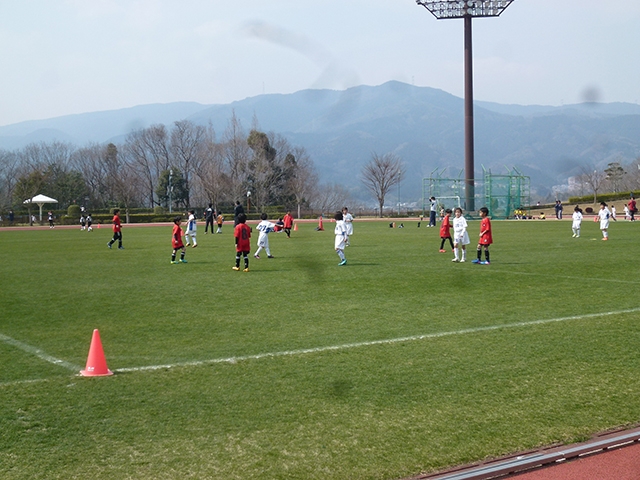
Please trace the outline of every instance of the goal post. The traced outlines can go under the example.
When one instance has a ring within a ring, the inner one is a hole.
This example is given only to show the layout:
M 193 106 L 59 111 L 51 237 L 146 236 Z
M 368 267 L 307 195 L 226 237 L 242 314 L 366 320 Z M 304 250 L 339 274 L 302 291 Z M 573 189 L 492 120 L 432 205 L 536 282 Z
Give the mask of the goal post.
M 460 196 L 437 196 L 436 199 L 437 204 L 438 212 L 439 213 L 441 209 L 451 209 L 452 211 L 456 208 L 461 206 L 461 200 Z

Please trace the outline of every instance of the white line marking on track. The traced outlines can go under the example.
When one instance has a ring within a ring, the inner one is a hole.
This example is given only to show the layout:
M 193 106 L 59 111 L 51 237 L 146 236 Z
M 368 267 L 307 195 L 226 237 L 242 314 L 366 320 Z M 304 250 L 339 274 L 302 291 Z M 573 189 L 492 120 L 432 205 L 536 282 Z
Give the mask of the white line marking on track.
M 78 366 L 66 361 L 56 358 L 37 348 L 14 339 L 6 335 L 0 334 L 0 341 L 31 354 L 49 363 L 60 366 L 64 368 L 78 372 L 82 369 Z
M 448 336 L 461 335 L 491 331 L 503 329 L 523 327 L 576 320 L 581 320 L 616 315 L 640 312 L 640 307 L 631 309 L 580 315 L 537 320 L 507 324 L 478 327 L 459 330 L 380 340 L 344 344 L 340 345 L 311 348 L 232 357 L 170 364 L 114 369 L 114 372 L 133 372 L 166 369 L 178 367 L 199 366 L 223 363 L 236 363 L 241 361 L 318 353 L 363 347 L 439 338 Z

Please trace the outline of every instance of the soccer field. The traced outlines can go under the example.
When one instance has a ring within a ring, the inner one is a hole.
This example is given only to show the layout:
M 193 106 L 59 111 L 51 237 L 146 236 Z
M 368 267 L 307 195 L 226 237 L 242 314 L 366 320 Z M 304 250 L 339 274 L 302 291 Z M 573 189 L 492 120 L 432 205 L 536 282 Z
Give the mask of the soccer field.
M 571 238 L 571 221 L 495 221 L 490 266 L 473 265 L 479 221 L 468 222 L 472 243 L 466 264 L 451 263 L 452 253 L 439 253 L 439 230 L 405 222 L 405 229 L 390 229 L 387 222 L 356 220 L 352 245 L 346 249 L 348 265 L 340 268 L 333 247 L 333 224 L 325 222 L 326 232 L 314 232 L 315 224 L 301 224 L 290 240 L 283 234 L 269 234 L 273 259 L 250 259 L 250 272 L 232 271 L 235 254 L 231 226 L 225 224 L 223 235 L 198 235 L 198 249 L 187 249 L 187 264 L 170 265 L 171 227 L 123 227 L 125 250 L 107 249 L 111 229 L 0 230 L 0 279 L 0 477 L 4 479 L 248 479 L 396 479 L 552 443 L 577 441 L 606 429 L 640 422 L 640 328 L 638 224 L 620 221 L 611 225 L 609 242 L 602 242 L 598 224 L 584 220 L 581 238 Z M 92 330 L 98 328 L 112 377 L 87 378 L 76 375 L 85 366 Z

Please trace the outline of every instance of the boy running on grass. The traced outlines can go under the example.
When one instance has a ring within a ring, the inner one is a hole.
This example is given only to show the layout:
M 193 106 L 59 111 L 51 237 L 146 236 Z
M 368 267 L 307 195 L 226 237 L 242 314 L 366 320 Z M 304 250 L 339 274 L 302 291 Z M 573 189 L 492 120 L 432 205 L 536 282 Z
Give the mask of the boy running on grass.
M 250 227 L 246 225 L 246 214 L 240 212 L 237 217 L 238 224 L 234 227 L 234 234 L 236 249 L 235 266 L 231 268 L 236 271 L 240 270 L 240 260 L 241 254 L 244 258 L 244 272 L 249 272 L 249 260 L 248 256 L 250 251 L 250 243 L 251 231 Z
M 473 260 L 472 263 L 486 265 L 490 265 L 490 260 L 489 247 L 492 243 L 492 232 L 490 219 L 488 217 L 489 212 L 487 207 L 483 207 L 478 211 L 481 218 L 479 241 L 477 248 L 477 259 Z M 483 247 L 485 254 L 485 261 L 481 261 Z
M 172 235 L 172 244 L 173 250 L 171 258 L 171 264 L 186 263 L 185 256 L 185 252 L 186 250 L 182 240 L 182 230 L 180 226 L 181 220 L 181 216 L 176 216 L 174 219 L 174 225 Z M 182 250 L 181 251 L 180 262 L 176 261 L 176 254 L 178 249 Z
M 445 241 L 448 239 L 452 250 L 452 252 L 454 247 L 450 231 L 452 227 L 450 220 L 451 215 L 452 211 L 451 209 L 446 209 L 445 213 L 440 229 L 440 233 L 441 243 L 439 253 L 445 253 L 446 251 L 444 248 Z
M 113 237 L 107 244 L 108 248 L 112 248 L 112 246 L 117 240 L 119 243 L 118 249 L 124 249 L 122 244 L 122 240 L 121 223 L 119 215 L 119 209 L 114 209 L 114 216 L 112 220 L 113 225 L 112 230 L 113 228 Z
M 257 243 L 258 248 L 254 256 L 256 259 L 260 259 L 259 252 L 264 248 L 267 254 L 268 258 L 274 258 L 271 254 L 269 244 L 268 234 L 275 230 L 275 225 L 271 222 L 267 221 L 267 214 L 262 212 L 261 217 L 261 222 L 257 226 L 257 230 L 259 231 L 259 235 Z
M 343 219 L 343 214 L 341 211 L 337 211 L 334 217 L 336 223 L 334 231 L 335 235 L 335 241 L 334 245 L 337 253 L 341 260 L 338 266 L 343 266 L 347 264 L 347 261 L 344 252 L 348 238 L 347 231 L 347 227 Z
M 190 239 L 193 244 L 193 248 L 197 248 L 196 233 L 197 227 L 196 223 L 195 210 L 189 210 L 189 214 L 188 218 L 187 227 L 185 235 L 186 242 L 186 246 L 190 246 Z M 213 234 L 213 228 L 212 231 Z

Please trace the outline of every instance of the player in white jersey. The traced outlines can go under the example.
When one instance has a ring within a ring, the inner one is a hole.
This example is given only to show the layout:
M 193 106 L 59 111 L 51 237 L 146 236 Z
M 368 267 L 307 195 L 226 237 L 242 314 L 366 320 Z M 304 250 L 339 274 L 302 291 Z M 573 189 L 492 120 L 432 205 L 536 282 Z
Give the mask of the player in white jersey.
M 344 252 L 348 238 L 347 231 L 347 227 L 343 219 L 343 214 L 341 211 L 337 211 L 334 217 L 335 221 L 335 227 L 334 231 L 335 235 L 335 240 L 334 244 L 335 250 L 341 260 L 338 266 L 343 266 L 347 264 L 347 261 Z
M 600 220 L 600 227 L 603 236 L 602 240 L 604 241 L 608 240 L 608 229 L 610 220 L 612 217 L 615 222 L 616 220 L 614 216 L 613 218 L 610 211 L 607 207 L 607 204 L 604 202 L 600 202 L 601 208 L 598 213 L 598 216 Z
M 195 212 L 194 210 L 190 210 L 189 213 L 185 235 L 185 239 L 186 241 L 185 246 L 190 246 L 190 240 L 193 244 L 193 248 L 197 247 L 196 234 L 196 229 L 197 231 Z
M 572 217 L 573 222 L 572 223 L 572 230 L 573 234 L 572 237 L 575 238 L 580 237 L 581 223 L 583 219 L 583 215 L 582 210 L 579 206 L 576 205 Z
M 453 262 L 466 262 L 466 247 L 470 242 L 467 230 L 468 225 L 466 220 L 462 214 L 462 210 L 460 207 L 456 207 L 454 211 L 455 216 L 452 223 L 454 232 L 454 257 Z M 460 258 L 459 254 L 459 250 L 462 250 Z
M 262 212 L 261 217 L 261 221 L 256 228 L 259 233 L 257 244 L 258 248 L 254 256 L 256 259 L 260 259 L 259 252 L 264 248 L 267 253 L 268 258 L 274 258 L 271 254 L 269 244 L 268 234 L 274 231 L 275 225 L 274 223 L 267 221 L 267 214 Z
M 350 246 L 350 242 L 349 237 L 354 234 L 353 233 L 353 217 L 348 211 L 347 207 L 344 207 L 342 211 L 343 215 L 343 220 L 345 223 L 347 230 L 347 235 L 346 246 Z

